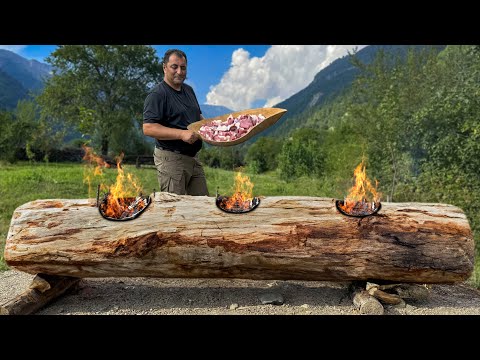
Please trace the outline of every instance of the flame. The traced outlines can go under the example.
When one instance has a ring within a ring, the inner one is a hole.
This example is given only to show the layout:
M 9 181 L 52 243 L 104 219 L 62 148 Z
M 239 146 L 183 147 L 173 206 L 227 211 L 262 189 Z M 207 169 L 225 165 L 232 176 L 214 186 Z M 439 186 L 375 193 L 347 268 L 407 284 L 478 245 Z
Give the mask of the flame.
M 242 175 L 241 172 L 236 172 L 235 179 L 234 187 L 234 191 L 233 195 L 223 202 L 223 204 L 227 210 L 234 208 L 241 209 L 246 209 L 250 208 L 253 199 L 252 192 L 254 185 L 250 180 L 250 178 L 246 175 Z
M 109 168 L 112 166 L 105 162 L 103 158 L 95 154 L 92 148 L 84 145 L 81 146 L 85 152 L 85 156 L 81 159 L 87 162 L 87 164 L 84 168 L 84 175 L 83 184 L 88 183 L 88 193 L 89 199 L 91 196 L 91 186 L 93 178 L 97 176 L 103 176 L 103 168 Z M 92 171 L 91 165 L 96 164 L 96 166 Z
M 108 192 L 107 203 L 104 209 L 105 215 L 115 218 L 120 218 L 125 211 L 130 210 L 133 214 L 133 209 L 128 209 L 128 207 L 135 199 L 135 197 L 132 198 L 132 194 L 137 194 L 142 192 L 141 186 L 137 184 L 138 180 L 130 173 L 125 174 L 124 171 L 120 165 L 124 154 L 122 153 L 117 159 L 117 170 L 118 172 L 116 182 L 108 188 Z
M 87 161 L 90 163 L 94 163 L 93 162 L 97 163 L 97 167 L 95 169 L 95 174 L 97 175 L 102 173 L 101 167 L 111 168 L 110 164 L 106 163 L 103 158 L 102 158 L 94 153 L 93 149 L 84 145 L 82 145 L 83 150 L 84 149 L 85 153 L 84 157 L 81 159 Z
M 101 208 L 104 214 L 109 217 L 118 218 L 129 216 L 143 209 L 146 205 L 141 196 L 136 197 L 136 194 L 142 194 L 142 187 L 138 179 L 132 173 L 125 173 L 121 165 L 124 156 L 123 152 L 120 156 L 116 157 L 117 176 L 115 183 L 110 186 L 101 184 L 100 189 L 107 192 L 106 202 L 102 203 Z M 87 167 L 84 172 L 84 183 L 88 182 L 89 186 L 89 197 L 93 177 L 98 176 L 103 177 L 103 168 L 110 168 L 109 164 L 105 162 L 102 158 L 94 154 L 92 148 L 84 147 L 86 153 L 83 159 L 88 161 L 91 164 L 96 163 L 97 165 L 93 171 L 89 171 Z
M 364 158 L 362 161 L 354 170 L 354 184 L 350 190 L 349 194 L 347 195 L 341 208 L 348 213 L 356 212 L 365 210 L 368 211 L 370 204 L 368 203 L 373 203 L 372 205 L 379 202 L 381 194 L 377 192 L 378 181 L 375 180 L 375 186 L 372 185 L 366 174 L 366 168 L 364 164 Z

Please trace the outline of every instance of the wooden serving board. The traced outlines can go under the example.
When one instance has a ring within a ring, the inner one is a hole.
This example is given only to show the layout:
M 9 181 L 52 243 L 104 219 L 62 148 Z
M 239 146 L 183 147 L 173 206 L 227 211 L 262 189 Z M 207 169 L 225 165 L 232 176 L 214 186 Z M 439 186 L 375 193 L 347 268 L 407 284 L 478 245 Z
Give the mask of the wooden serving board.
M 287 111 L 286 109 L 276 108 L 257 108 L 253 109 L 250 109 L 234 112 L 211 118 L 206 119 L 190 124 L 187 128 L 199 134 L 203 141 L 214 146 L 233 146 L 244 142 L 277 122 Z M 244 114 L 257 115 L 262 114 L 266 118 L 261 123 L 255 126 L 246 134 L 240 138 L 232 141 L 221 141 L 223 142 L 209 140 L 203 137 L 199 132 L 201 126 L 214 120 L 226 121 L 229 116 L 237 117 Z

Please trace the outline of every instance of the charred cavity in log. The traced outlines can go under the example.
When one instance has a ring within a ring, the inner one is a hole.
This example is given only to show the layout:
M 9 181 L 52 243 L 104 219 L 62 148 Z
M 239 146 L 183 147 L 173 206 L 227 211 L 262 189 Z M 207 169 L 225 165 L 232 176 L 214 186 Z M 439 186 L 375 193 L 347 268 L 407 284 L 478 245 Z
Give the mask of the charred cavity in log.
M 236 202 L 231 206 L 228 205 L 230 197 L 217 195 L 216 200 L 216 204 L 218 208 L 225 212 L 230 213 L 238 214 L 243 213 L 247 213 L 255 209 L 260 203 L 260 199 L 257 197 L 247 200 L 242 203 Z
M 360 201 L 356 202 L 354 206 L 348 211 L 344 210 L 345 206 L 344 205 L 344 200 L 336 200 L 335 203 L 337 210 L 342 214 L 346 216 L 357 217 L 361 218 L 373 215 L 377 213 L 381 208 L 381 202 L 370 202 Z
M 109 210 L 109 201 L 110 193 L 106 193 L 100 202 L 99 199 L 100 195 L 98 189 L 97 194 L 97 206 L 102 217 L 108 220 L 115 221 L 128 221 L 136 218 L 145 211 L 152 201 L 150 196 L 144 196 L 140 195 L 136 197 L 116 198 L 115 205 L 116 208 L 112 212 L 111 205 Z

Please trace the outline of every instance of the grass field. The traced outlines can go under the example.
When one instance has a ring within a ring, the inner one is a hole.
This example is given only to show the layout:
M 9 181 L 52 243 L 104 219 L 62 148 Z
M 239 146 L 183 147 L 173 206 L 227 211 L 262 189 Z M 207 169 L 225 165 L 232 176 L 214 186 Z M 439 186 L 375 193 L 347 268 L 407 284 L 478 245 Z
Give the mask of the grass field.
M 90 191 L 88 184 L 83 182 L 85 173 L 92 173 L 82 164 L 51 163 L 47 164 L 43 163 L 32 164 L 28 163 L 19 163 L 14 165 L 0 165 L 0 271 L 7 269 L 3 256 L 5 242 L 13 212 L 19 206 L 30 201 L 41 199 L 67 199 L 96 198 L 96 188 L 99 183 L 106 184 L 114 184 L 117 174 L 117 169 L 104 169 L 102 177 L 98 177 L 93 180 Z M 313 178 L 301 178 L 293 182 L 288 183 L 279 179 L 275 173 L 256 175 L 246 173 L 254 184 L 253 192 L 255 196 L 310 196 L 341 198 L 342 195 L 333 183 L 324 182 Z M 220 195 L 232 195 L 234 180 L 234 172 L 219 169 L 205 168 L 210 197 L 216 195 L 217 187 Z M 156 169 L 152 167 L 143 167 L 139 169 L 132 165 L 124 165 L 124 173 L 132 173 L 140 182 L 145 194 L 149 194 L 158 188 Z M 475 270 L 470 282 L 476 286 L 480 287 L 480 266 L 476 260 Z

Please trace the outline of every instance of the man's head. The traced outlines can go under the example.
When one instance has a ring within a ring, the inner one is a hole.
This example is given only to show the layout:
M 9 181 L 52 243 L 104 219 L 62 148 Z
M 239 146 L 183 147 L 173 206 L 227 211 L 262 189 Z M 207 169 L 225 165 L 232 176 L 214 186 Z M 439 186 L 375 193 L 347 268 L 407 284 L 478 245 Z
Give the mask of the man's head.
M 187 70 L 187 58 L 186 54 L 182 51 L 177 49 L 171 49 L 167 50 L 163 58 L 162 63 L 164 74 L 164 81 L 172 87 L 180 91 L 181 86 L 186 78 Z

